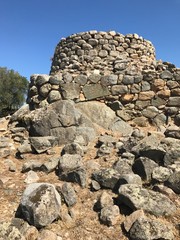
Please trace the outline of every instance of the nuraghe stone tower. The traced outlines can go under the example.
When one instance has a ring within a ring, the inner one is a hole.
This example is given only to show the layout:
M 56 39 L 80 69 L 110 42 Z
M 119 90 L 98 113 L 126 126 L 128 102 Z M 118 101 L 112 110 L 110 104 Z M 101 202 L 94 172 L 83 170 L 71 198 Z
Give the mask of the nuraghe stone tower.
M 156 60 L 155 54 L 155 50 L 151 42 L 144 39 L 136 34 L 131 34 L 123 35 L 114 31 L 106 32 L 89 31 L 75 34 L 61 40 L 56 47 L 51 66 L 50 75 L 42 75 L 35 74 L 31 76 L 28 98 L 28 102 L 32 110 L 33 109 L 39 108 L 61 99 L 70 99 L 76 102 L 93 100 L 106 102 L 105 103 L 114 110 L 119 117 L 126 121 L 133 120 L 143 122 L 146 120 L 156 125 L 167 124 L 167 118 L 171 117 L 179 125 L 180 89 L 180 69 L 176 68 L 173 64 Z

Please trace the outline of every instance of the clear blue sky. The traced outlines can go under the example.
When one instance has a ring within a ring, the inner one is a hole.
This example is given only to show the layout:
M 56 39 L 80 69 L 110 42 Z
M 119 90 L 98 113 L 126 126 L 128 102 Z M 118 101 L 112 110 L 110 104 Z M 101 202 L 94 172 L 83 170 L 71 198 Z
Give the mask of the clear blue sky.
M 30 75 L 36 73 L 49 73 L 51 64 L 50 58 L 53 56 L 56 45 L 62 37 L 66 37 L 74 33 L 91 30 L 100 30 L 105 31 L 114 30 L 123 34 L 136 33 L 151 41 L 155 45 L 157 59 L 174 63 L 178 67 L 180 67 L 180 0 L 73 0 L 0 0 L 0 66 L 13 69 L 29 79 Z

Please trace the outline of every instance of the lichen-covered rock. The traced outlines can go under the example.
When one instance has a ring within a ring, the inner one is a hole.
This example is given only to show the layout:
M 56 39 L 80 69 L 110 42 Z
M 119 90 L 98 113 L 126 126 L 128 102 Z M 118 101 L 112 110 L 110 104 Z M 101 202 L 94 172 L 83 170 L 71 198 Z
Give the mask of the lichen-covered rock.
M 11 225 L 11 223 L 9 222 L 4 222 L 0 223 L 0 239 L 5 240 L 25 240 L 25 238 L 15 226 Z
M 28 185 L 23 194 L 20 204 L 20 208 L 25 219 L 31 224 L 39 228 L 46 226 L 51 223 L 55 220 L 60 216 L 61 198 L 59 194 L 56 190 L 54 186 L 54 185 L 46 183 L 33 183 L 29 185 Z
M 101 186 L 105 188 L 109 188 L 112 189 L 117 188 L 117 185 L 120 177 L 120 173 L 118 173 L 118 171 L 112 168 L 108 168 L 106 169 L 102 169 L 93 173 L 92 176 L 92 178 L 98 182 Z
M 141 217 L 135 221 L 130 230 L 130 238 L 133 240 L 152 240 L 159 239 L 168 240 L 172 240 L 174 239 L 173 228 L 172 226 L 166 223 L 156 220 L 149 219 L 145 217 Z
M 180 172 L 174 172 L 176 173 L 172 173 L 168 179 L 166 183 L 168 187 L 169 187 L 173 190 L 178 194 L 180 194 Z
M 160 193 L 152 191 L 153 190 L 148 190 L 139 185 L 135 184 L 124 184 L 126 185 L 121 185 L 119 189 L 119 195 L 120 199 L 124 204 L 128 206 L 133 210 L 142 209 L 148 212 L 157 216 L 170 215 L 172 215 L 176 210 L 175 204 L 167 197 L 164 195 Z
M 107 206 L 101 209 L 100 216 L 100 220 L 105 224 L 109 226 L 111 226 L 115 225 L 118 221 L 120 217 L 120 213 L 119 208 L 117 205 L 113 205 L 111 206 Z

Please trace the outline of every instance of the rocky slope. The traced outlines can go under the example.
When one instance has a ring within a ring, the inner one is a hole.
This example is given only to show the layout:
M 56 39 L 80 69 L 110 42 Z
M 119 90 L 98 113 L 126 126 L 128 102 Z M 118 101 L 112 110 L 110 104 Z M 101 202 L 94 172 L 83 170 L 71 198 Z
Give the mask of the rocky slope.
M 105 129 L 100 126 L 96 126 L 96 136 L 86 145 L 76 141 L 59 146 L 55 143 L 48 145 L 47 137 L 34 137 L 35 141 L 30 138 L 25 128 L 16 126 L 14 122 L 8 125 L 9 120 L 4 118 L 0 120 L 1 159 L 0 164 L 1 200 L 0 213 L 1 211 L 0 239 L 86 239 L 179 239 L 180 203 L 179 193 L 180 167 L 180 140 L 156 131 L 154 127 L 150 126 L 142 128 L 133 127 L 133 131 L 123 136 L 118 132 Z

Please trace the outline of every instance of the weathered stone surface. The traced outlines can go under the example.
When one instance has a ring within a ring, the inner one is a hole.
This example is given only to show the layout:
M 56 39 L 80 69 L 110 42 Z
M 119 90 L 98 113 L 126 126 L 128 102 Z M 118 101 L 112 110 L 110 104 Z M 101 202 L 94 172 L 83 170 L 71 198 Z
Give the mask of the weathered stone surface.
M 152 160 L 146 157 L 141 157 L 136 160 L 135 161 L 132 167 L 132 168 L 134 172 L 135 173 L 139 175 L 144 180 L 150 181 L 152 177 L 153 170 L 157 167 L 158 167 L 158 164 L 156 163 Z
M 48 136 L 46 137 L 30 137 L 30 141 L 31 145 L 36 151 L 38 153 L 42 153 L 46 151 L 52 147 L 56 146 L 58 143 L 57 138 L 53 136 Z
M 108 107 L 104 104 L 96 101 L 89 101 L 91 102 L 78 103 L 77 102 L 76 107 L 86 115 L 92 122 L 97 124 L 106 129 L 109 129 L 109 127 L 112 123 L 116 116 L 114 111 Z
M 101 209 L 100 216 L 100 220 L 105 224 L 109 226 L 111 226 L 115 225 L 118 221 L 120 217 L 120 214 L 119 207 L 115 205 L 111 206 L 107 206 Z
M 97 152 L 97 157 L 100 157 L 110 155 L 113 149 L 113 144 L 111 143 L 103 143 L 99 148 Z
M 30 160 L 28 161 L 23 164 L 21 172 L 23 172 L 23 173 L 31 170 L 35 171 L 40 170 L 42 163 L 37 161 L 38 160 Z
M 126 231 L 129 232 L 129 231 L 133 225 L 135 221 L 139 219 L 140 217 L 144 217 L 145 215 L 144 216 L 144 211 L 142 210 L 137 210 L 135 211 L 131 214 L 128 216 L 126 216 L 125 221 L 124 220 L 123 225 Z
M 155 220 L 149 219 L 145 217 L 139 217 L 132 226 L 130 230 L 130 238 L 133 240 L 146 240 L 161 239 L 172 240 L 174 239 L 173 228 L 172 226 L 159 220 Z
M 168 187 L 169 187 L 175 192 L 178 194 L 180 194 L 180 172 L 174 172 L 176 173 L 172 173 L 168 179 L 166 183 Z
M 25 140 L 18 148 L 18 152 L 22 154 L 25 153 L 31 153 L 32 151 L 32 147 L 29 141 L 30 140 Z
M 48 102 L 50 103 L 60 100 L 61 98 L 60 92 L 57 90 L 54 90 L 50 91 L 50 92 L 48 96 Z
M 119 95 L 123 94 L 128 93 L 128 87 L 124 85 L 113 85 L 111 89 L 113 95 Z
M 103 169 L 95 172 L 92 174 L 92 178 L 98 182 L 102 187 L 113 189 L 117 187 L 118 182 L 120 175 L 115 169 L 111 168 L 106 168 L 108 169 Z
M 154 97 L 155 93 L 152 91 L 147 91 L 145 92 L 140 92 L 139 95 L 139 100 L 144 101 L 150 100 Z
M 179 139 L 180 139 L 180 129 L 177 127 L 173 127 L 175 126 L 167 128 L 165 132 L 165 136 L 168 137 Z
M 44 172 L 49 173 L 55 170 L 56 169 L 57 169 L 59 161 L 60 158 L 58 157 L 53 157 L 43 163 L 40 168 L 40 170 Z
M 93 83 L 98 83 L 100 81 L 101 77 L 101 75 L 97 74 L 92 74 L 88 76 L 88 79 Z
M 153 106 L 150 106 L 148 107 L 142 111 L 142 115 L 148 118 L 153 119 L 159 112 L 157 108 Z
M 78 154 L 82 156 L 84 155 L 84 151 L 82 147 L 77 143 L 73 142 L 75 143 L 70 143 L 65 145 L 62 150 L 61 154 L 69 154 L 73 155 L 74 154 Z
M 167 105 L 170 106 L 180 107 L 180 97 L 170 97 L 168 102 Z
M 103 191 L 103 192 L 99 198 L 97 204 L 99 206 L 96 206 L 100 209 L 101 209 L 108 206 L 113 206 L 114 204 L 114 203 L 113 199 L 111 195 L 105 191 Z
M 160 74 L 160 77 L 163 79 L 172 79 L 173 77 L 172 73 L 170 71 L 166 70 L 164 71 Z
M 4 222 L 0 223 L 0 239 L 5 240 L 25 240 L 25 238 L 15 226 L 11 225 L 11 223 L 9 222 Z
M 70 207 L 76 204 L 77 200 L 77 196 L 71 184 L 69 183 L 64 183 L 62 186 L 61 192 L 65 201 L 67 205 L 68 206 Z
M 37 80 L 35 80 L 37 85 L 40 86 L 48 82 L 49 80 L 49 75 L 45 74 L 40 74 L 42 75 L 38 75 L 36 79 Z
M 133 130 L 134 129 L 130 126 L 131 125 L 122 120 L 118 118 L 116 118 L 112 123 L 109 128 L 111 130 L 114 132 L 117 132 L 123 136 L 130 136 L 132 134 Z
M 171 215 L 176 212 L 176 208 L 173 202 L 167 197 L 162 194 L 155 192 L 151 190 L 148 190 L 136 184 L 124 184 L 126 185 L 121 185 L 119 189 L 119 196 L 122 202 L 128 206 L 133 210 L 142 209 L 148 212 L 157 216 L 170 215 Z M 162 204 L 163 201 L 163 206 Z
M 117 171 L 118 171 L 120 175 L 128 174 L 133 173 L 132 171 L 132 167 L 131 162 L 127 161 L 124 159 L 119 159 L 118 161 L 114 163 L 113 168 Z
M 98 84 L 87 85 L 83 87 L 83 91 L 86 99 L 89 100 L 95 99 L 101 97 L 102 97 L 110 95 L 110 92 L 107 87 L 97 83 Z
M 39 227 L 43 227 L 51 223 L 60 216 L 61 199 L 59 194 L 56 190 L 54 186 L 52 184 L 44 183 L 33 183 L 29 185 L 28 186 L 24 192 L 20 203 L 20 207 L 23 214 L 26 220 L 31 224 L 39 228 Z
M 71 171 L 82 167 L 82 157 L 80 155 L 76 154 L 72 155 L 70 154 L 66 154 L 61 157 L 60 157 L 59 161 L 59 165 L 58 166 L 60 174 L 64 172 L 69 172 Z
M 65 99 L 75 100 L 79 98 L 81 89 L 80 90 L 80 85 L 77 83 L 64 83 L 66 84 L 62 84 L 61 87 L 62 94 L 62 98 Z
M 112 74 L 110 75 L 109 75 L 101 77 L 101 84 L 104 86 L 114 85 L 117 84 L 118 76 L 113 74 Z
M 154 168 L 154 169 L 152 173 L 152 177 L 155 181 L 156 180 L 160 182 L 163 182 L 167 180 L 170 176 L 172 174 L 172 170 L 168 169 L 169 168 L 161 167 L 162 166 L 158 167 Z
M 42 85 L 39 90 L 40 95 L 43 97 L 47 97 L 48 94 L 51 89 L 51 84 L 47 83 L 43 85 Z
M 45 229 L 43 229 L 40 233 L 38 239 L 39 240 L 46 240 L 44 239 L 49 240 L 61 240 L 59 239 L 63 240 L 62 239 L 61 237 L 60 239 L 56 237 L 58 236 L 53 232 L 49 230 Z
M 118 184 L 119 184 L 119 186 L 123 185 L 124 184 L 133 184 L 142 185 L 141 177 L 139 175 L 131 173 L 127 173 L 129 174 L 124 174 L 120 176 Z
M 74 80 L 77 84 L 81 85 L 85 85 L 87 82 L 87 76 L 86 75 L 82 75 L 82 74 L 74 78 Z
M 36 172 L 35 172 L 31 170 L 27 173 L 26 179 L 23 181 L 27 184 L 36 183 L 39 179 L 39 178 Z

